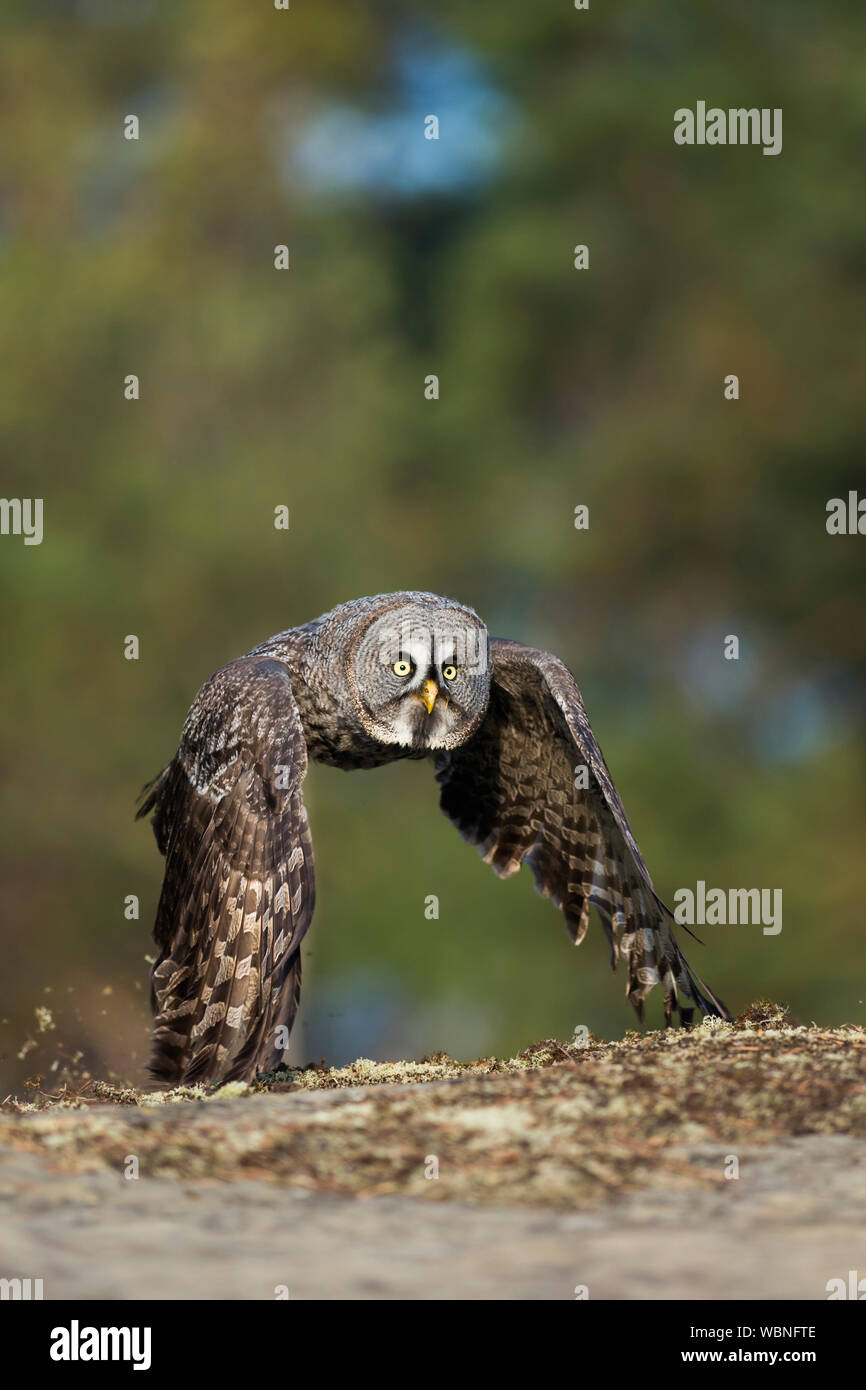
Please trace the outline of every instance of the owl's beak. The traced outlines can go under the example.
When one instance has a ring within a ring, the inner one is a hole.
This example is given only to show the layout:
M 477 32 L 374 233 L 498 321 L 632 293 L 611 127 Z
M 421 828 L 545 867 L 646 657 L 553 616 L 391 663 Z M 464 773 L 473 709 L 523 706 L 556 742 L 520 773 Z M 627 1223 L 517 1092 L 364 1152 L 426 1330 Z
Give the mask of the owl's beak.
M 416 692 L 418 697 L 426 707 L 428 714 L 432 712 L 439 693 L 438 687 L 433 680 L 427 678 L 420 690 Z

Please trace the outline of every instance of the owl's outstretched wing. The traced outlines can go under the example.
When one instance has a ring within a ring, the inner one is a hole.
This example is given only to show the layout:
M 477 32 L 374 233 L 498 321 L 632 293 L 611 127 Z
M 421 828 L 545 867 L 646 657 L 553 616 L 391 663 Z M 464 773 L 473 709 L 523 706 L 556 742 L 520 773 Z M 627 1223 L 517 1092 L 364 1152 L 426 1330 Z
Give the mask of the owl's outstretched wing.
M 612 968 L 622 956 L 627 968 L 626 994 L 640 1018 L 647 993 L 659 982 L 663 985 L 666 1019 L 675 1008 L 687 1023 L 696 1004 L 703 1013 L 729 1018 L 726 1008 L 690 969 L 675 939 L 669 911 L 658 898 L 588 720 L 576 681 L 562 662 L 553 655 L 506 640 L 494 639 L 491 644 L 492 676 L 489 708 L 477 733 L 462 747 L 435 755 L 443 811 L 502 878 L 516 873 L 525 858 L 533 870 L 538 890 L 561 907 L 571 938 L 579 945 L 587 929 L 591 905 L 597 908 L 610 943 Z
M 190 710 L 175 758 L 145 791 L 139 816 L 153 812 L 154 831 L 167 865 L 153 934 L 160 952 L 151 977 L 155 1020 L 150 1067 L 156 1077 L 173 1083 L 244 1079 L 280 1064 L 277 1029 L 289 1030 L 298 1007 L 301 975 L 300 943 L 310 923 L 314 906 L 313 852 L 301 788 L 307 765 L 307 749 L 287 667 L 270 657 L 246 657 L 221 668 L 203 687 Z

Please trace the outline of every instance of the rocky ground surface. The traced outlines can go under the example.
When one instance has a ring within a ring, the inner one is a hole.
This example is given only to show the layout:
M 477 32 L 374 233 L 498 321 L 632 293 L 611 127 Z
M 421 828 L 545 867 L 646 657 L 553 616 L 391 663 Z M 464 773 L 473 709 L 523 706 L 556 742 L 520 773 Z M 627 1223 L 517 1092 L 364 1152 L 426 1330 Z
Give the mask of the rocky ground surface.
M 761 1004 L 731 1026 L 711 1020 L 699 1028 L 629 1035 L 620 1043 L 540 1044 L 512 1061 L 376 1063 L 275 1074 L 256 1085 L 146 1093 L 92 1081 L 48 1096 L 35 1089 L 0 1106 L 0 1276 L 43 1278 L 46 1297 L 271 1298 L 286 1288 L 291 1298 L 680 1298 L 827 1298 L 827 1282 L 866 1268 L 866 1031 L 795 1026 L 775 1007 Z

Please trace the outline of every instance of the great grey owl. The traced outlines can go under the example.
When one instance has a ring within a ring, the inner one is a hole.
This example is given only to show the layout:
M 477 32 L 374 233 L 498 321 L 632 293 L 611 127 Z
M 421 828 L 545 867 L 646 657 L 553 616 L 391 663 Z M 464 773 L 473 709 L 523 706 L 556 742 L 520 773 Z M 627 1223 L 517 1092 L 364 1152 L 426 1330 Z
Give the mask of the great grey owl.
M 610 945 L 612 966 L 625 959 L 628 997 L 640 1016 L 649 989 L 662 982 L 667 1021 L 675 1008 L 687 1023 L 696 1004 L 703 1013 L 728 1018 L 726 1009 L 691 971 L 674 938 L 670 914 L 656 894 L 569 671 L 554 655 L 507 640 L 491 638 L 473 610 L 431 593 L 402 592 L 350 601 L 306 625 L 282 632 L 216 672 L 203 686 L 189 711 L 176 756 L 144 791 L 139 816 L 152 812 L 155 836 L 167 863 L 154 932 L 159 954 L 151 976 L 155 1020 L 150 1068 L 155 1077 L 171 1082 L 243 1079 L 280 1066 L 299 1002 L 302 940 L 313 918 L 314 854 L 301 791 L 309 758 L 343 769 L 371 768 L 397 759 L 433 757 L 444 812 L 499 876 L 510 877 L 527 859 L 540 892 L 560 907 L 573 942 L 584 939 L 591 906 L 597 908 Z

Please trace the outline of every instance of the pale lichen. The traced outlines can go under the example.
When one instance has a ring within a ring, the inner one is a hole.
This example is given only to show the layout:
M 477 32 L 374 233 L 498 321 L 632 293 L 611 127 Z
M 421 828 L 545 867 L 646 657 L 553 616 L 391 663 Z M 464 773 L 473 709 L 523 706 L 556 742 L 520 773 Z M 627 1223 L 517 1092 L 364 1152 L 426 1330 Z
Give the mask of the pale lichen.
M 617 1043 L 544 1041 L 509 1060 L 486 1058 L 463 1064 L 440 1053 L 416 1063 L 359 1060 L 344 1068 L 317 1066 L 275 1073 L 250 1086 L 236 1082 L 208 1091 L 199 1086 L 141 1092 L 103 1082 L 0 1106 L 0 1144 L 44 1153 L 66 1169 L 121 1168 L 127 1154 L 138 1155 L 142 1176 L 230 1181 L 258 1177 L 304 1189 L 359 1195 L 402 1192 L 433 1199 L 576 1207 L 656 1181 L 711 1184 L 722 1181 L 722 1162 L 691 1164 L 682 1157 L 685 1145 L 717 1146 L 721 1157 L 795 1136 L 811 1134 L 866 1136 L 866 1033 L 859 1027 L 828 1029 L 800 1025 L 764 1001 L 731 1024 L 715 1022 L 694 1028 L 630 1034 Z M 431 1158 L 439 1177 L 429 1176 Z

